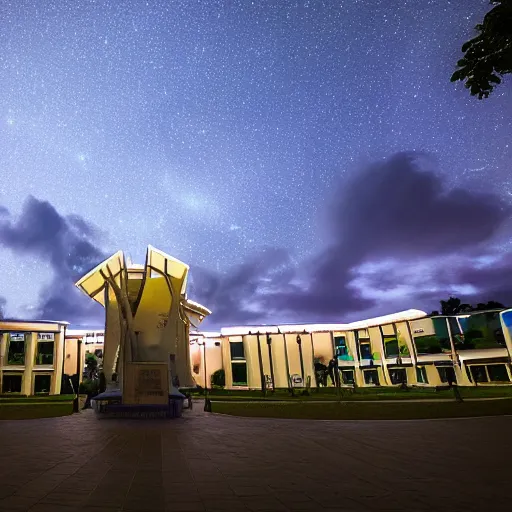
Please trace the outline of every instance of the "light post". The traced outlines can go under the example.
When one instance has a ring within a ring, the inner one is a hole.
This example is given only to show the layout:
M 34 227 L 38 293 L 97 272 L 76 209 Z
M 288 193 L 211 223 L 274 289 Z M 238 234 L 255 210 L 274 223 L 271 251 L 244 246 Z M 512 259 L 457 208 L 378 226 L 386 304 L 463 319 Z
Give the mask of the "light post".
M 339 402 L 341 402 L 341 385 L 340 378 L 339 363 L 337 351 L 335 342 L 334 338 L 334 334 L 331 330 L 330 335 L 333 352 L 334 366 L 334 370 L 335 374 L 333 375 L 334 379 L 333 383 L 336 387 L 336 392 Z M 355 382 L 355 375 L 354 380 Z
M 275 392 L 275 380 L 273 362 L 272 351 L 271 346 L 272 340 L 271 336 L 267 332 L 266 338 L 268 349 L 270 368 L 271 377 L 272 383 L 272 392 Z
M 304 365 L 302 349 L 302 342 L 301 335 L 297 333 L 296 341 L 298 345 L 300 362 L 301 371 L 301 375 L 303 383 L 304 383 Z
M 81 338 L 77 338 L 77 363 L 76 367 L 77 375 L 77 383 L 76 396 L 73 402 L 73 412 L 78 414 L 79 410 L 79 400 L 80 380 L 80 376 L 83 369 L 81 366 L 81 346 L 82 342 Z
M 208 390 L 207 373 L 206 350 L 206 339 L 201 342 L 198 341 L 198 344 L 203 346 L 204 371 L 205 397 L 204 411 L 207 412 L 211 412 L 211 402 L 209 398 L 208 397 Z

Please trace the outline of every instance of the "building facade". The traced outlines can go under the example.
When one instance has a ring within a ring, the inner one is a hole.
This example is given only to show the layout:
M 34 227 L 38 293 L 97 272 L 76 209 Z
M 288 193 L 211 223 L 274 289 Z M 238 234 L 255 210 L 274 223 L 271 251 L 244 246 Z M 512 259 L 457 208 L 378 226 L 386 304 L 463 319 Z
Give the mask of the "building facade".
M 441 386 L 453 383 L 463 386 L 510 384 L 512 379 L 511 366 L 512 343 L 511 338 L 512 310 L 485 311 L 455 316 L 429 316 L 419 310 L 410 310 L 397 314 L 348 324 L 259 326 L 226 328 L 217 333 L 198 333 L 190 336 L 192 371 L 198 385 L 210 385 L 212 375 L 219 370 L 224 370 L 225 387 L 229 389 L 247 389 L 303 387 L 334 386 L 338 374 L 341 386 Z
M 65 334 L 67 323 L 63 322 L 0 320 L 0 394 L 15 393 L 26 395 L 49 394 L 59 394 L 61 390 Z
M 511 384 L 512 378 L 511 357 L 512 351 L 512 309 L 475 312 L 453 316 L 428 316 L 425 312 L 413 310 L 347 324 L 321 324 L 230 327 L 217 332 L 194 332 L 189 336 L 191 373 L 197 386 L 211 387 L 213 375 L 221 369 L 224 374 L 224 387 L 228 389 L 248 389 L 335 386 L 337 374 L 340 385 L 348 387 L 401 386 L 435 387 L 455 383 L 462 386 Z M 88 353 L 94 355 L 99 365 L 103 364 L 104 330 L 67 330 L 65 322 L 24 322 L 0 320 L 0 393 L 38 394 L 43 393 L 60 393 L 62 379 L 77 374 L 77 353 L 80 345 L 80 379 L 82 379 Z

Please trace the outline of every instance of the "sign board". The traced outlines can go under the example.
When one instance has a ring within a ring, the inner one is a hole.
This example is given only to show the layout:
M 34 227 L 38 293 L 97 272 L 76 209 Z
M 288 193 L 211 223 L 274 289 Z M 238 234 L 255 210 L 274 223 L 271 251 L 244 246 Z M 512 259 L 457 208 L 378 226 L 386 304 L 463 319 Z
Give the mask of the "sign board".
M 14 333 L 10 333 L 9 337 L 10 341 L 24 341 L 25 339 L 25 333 L 15 332 Z
M 272 377 L 269 375 L 265 375 L 266 387 L 268 389 L 269 389 L 273 388 L 273 384 Z
M 169 399 L 169 372 L 168 365 L 164 363 L 127 363 L 124 368 L 123 385 L 123 404 L 135 404 L 156 405 L 167 404 Z
M 302 387 L 305 385 L 301 376 L 297 374 L 294 374 L 290 377 L 293 388 L 294 387 Z
M 54 333 L 38 333 L 37 337 L 38 341 L 54 341 Z

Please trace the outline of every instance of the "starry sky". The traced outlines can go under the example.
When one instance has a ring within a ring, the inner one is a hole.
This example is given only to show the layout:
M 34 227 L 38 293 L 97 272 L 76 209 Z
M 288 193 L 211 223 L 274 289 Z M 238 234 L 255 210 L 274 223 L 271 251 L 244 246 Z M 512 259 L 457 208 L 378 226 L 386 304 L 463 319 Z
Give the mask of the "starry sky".
M 435 309 L 439 300 L 455 293 L 468 301 L 512 299 L 505 276 L 511 270 L 512 90 L 508 79 L 486 100 L 473 99 L 460 83 L 449 83 L 463 42 L 474 35 L 473 28 L 490 8 L 486 0 L 237 1 L 169 0 L 1 0 L 0 9 L 0 307 L 5 317 L 64 319 L 76 324 L 101 324 L 103 313 L 71 286 L 74 280 L 114 251 L 123 249 L 136 262 L 142 263 L 148 243 L 192 265 L 190 298 L 200 301 L 215 312 L 206 325 L 212 328 L 233 323 L 347 321 L 406 308 Z

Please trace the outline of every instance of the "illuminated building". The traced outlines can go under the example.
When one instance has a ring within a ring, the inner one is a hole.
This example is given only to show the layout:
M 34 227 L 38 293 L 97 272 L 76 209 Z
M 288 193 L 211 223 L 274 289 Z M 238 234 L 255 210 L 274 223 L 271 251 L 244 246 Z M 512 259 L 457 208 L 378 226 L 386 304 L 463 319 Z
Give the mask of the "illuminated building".
M 63 348 L 67 323 L 63 322 L 43 321 L 23 321 L 2 319 L 0 323 L 0 394 L 17 393 L 25 395 L 44 394 L 59 394 L 61 390 L 61 380 L 63 364 Z

